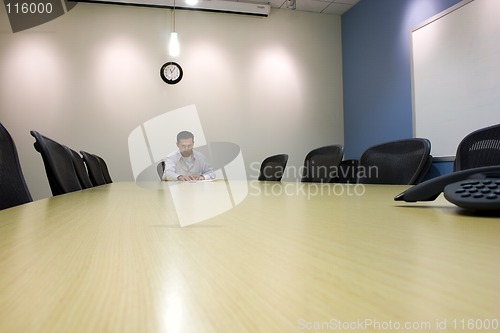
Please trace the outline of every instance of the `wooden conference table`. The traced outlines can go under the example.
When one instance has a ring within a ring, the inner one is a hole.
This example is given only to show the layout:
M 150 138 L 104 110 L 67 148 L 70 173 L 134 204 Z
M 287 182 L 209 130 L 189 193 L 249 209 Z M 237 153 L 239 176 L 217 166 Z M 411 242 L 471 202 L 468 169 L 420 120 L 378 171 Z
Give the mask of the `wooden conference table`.
M 174 193 L 184 193 L 193 210 L 204 211 L 211 205 L 218 206 L 217 196 L 197 200 L 196 193 L 210 193 L 214 189 L 229 186 L 225 181 L 199 183 L 155 184 L 115 183 L 34 202 L 0 212 L 0 332 L 231 332 L 455 332 L 500 332 L 500 222 L 499 218 L 469 216 L 439 197 L 435 202 L 412 204 L 394 202 L 393 197 L 407 187 L 396 186 L 245 182 L 231 188 L 233 199 L 240 190 L 240 203 L 205 220 L 185 226 L 180 225 L 181 208 L 175 204 Z

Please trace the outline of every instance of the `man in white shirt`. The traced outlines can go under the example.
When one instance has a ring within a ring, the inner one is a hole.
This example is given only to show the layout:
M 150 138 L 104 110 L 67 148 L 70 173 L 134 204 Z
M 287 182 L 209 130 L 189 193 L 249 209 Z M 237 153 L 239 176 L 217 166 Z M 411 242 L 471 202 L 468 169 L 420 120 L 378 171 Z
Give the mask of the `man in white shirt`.
M 165 168 L 162 179 L 165 180 L 193 181 L 215 179 L 215 174 L 212 168 L 203 154 L 193 150 L 194 144 L 194 136 L 191 132 L 185 131 L 180 131 L 177 136 L 177 147 L 180 149 L 171 153 L 165 158 Z

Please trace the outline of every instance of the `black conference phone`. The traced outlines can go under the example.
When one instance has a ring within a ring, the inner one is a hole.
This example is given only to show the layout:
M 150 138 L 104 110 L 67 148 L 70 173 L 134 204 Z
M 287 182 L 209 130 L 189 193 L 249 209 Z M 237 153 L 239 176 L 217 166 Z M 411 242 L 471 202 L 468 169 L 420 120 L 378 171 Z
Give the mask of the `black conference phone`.
M 487 211 L 500 211 L 500 166 L 492 166 L 475 168 L 455 172 L 428 180 L 412 187 L 396 196 L 393 200 L 400 201 L 412 202 L 423 201 L 433 201 L 443 192 L 446 199 L 452 203 L 462 208 L 470 210 Z

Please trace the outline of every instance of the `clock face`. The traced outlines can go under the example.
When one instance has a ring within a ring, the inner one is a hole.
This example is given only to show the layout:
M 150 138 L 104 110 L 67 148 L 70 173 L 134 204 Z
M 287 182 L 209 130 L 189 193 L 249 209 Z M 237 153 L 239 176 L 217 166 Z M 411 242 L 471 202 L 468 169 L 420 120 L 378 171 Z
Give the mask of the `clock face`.
M 163 81 L 169 84 L 175 84 L 179 82 L 182 78 L 183 74 L 183 71 L 180 65 L 174 62 L 167 62 L 161 67 L 160 71 L 160 75 Z

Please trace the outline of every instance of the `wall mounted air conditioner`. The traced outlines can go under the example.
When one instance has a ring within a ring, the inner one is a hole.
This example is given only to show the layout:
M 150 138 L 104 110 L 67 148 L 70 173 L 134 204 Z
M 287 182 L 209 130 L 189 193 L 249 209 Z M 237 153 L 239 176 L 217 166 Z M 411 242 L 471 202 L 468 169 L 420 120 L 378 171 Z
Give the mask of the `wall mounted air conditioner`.
M 270 4 L 261 4 L 242 2 L 219 0 L 198 0 L 198 4 L 193 6 L 187 5 L 184 1 L 176 0 L 175 3 L 175 8 L 180 9 L 204 11 L 238 14 L 261 16 L 267 17 L 270 12 Z M 145 1 L 137 0 L 71 0 L 69 1 L 96 3 L 136 6 L 146 7 L 169 8 L 174 8 L 174 0 L 143 0 Z

